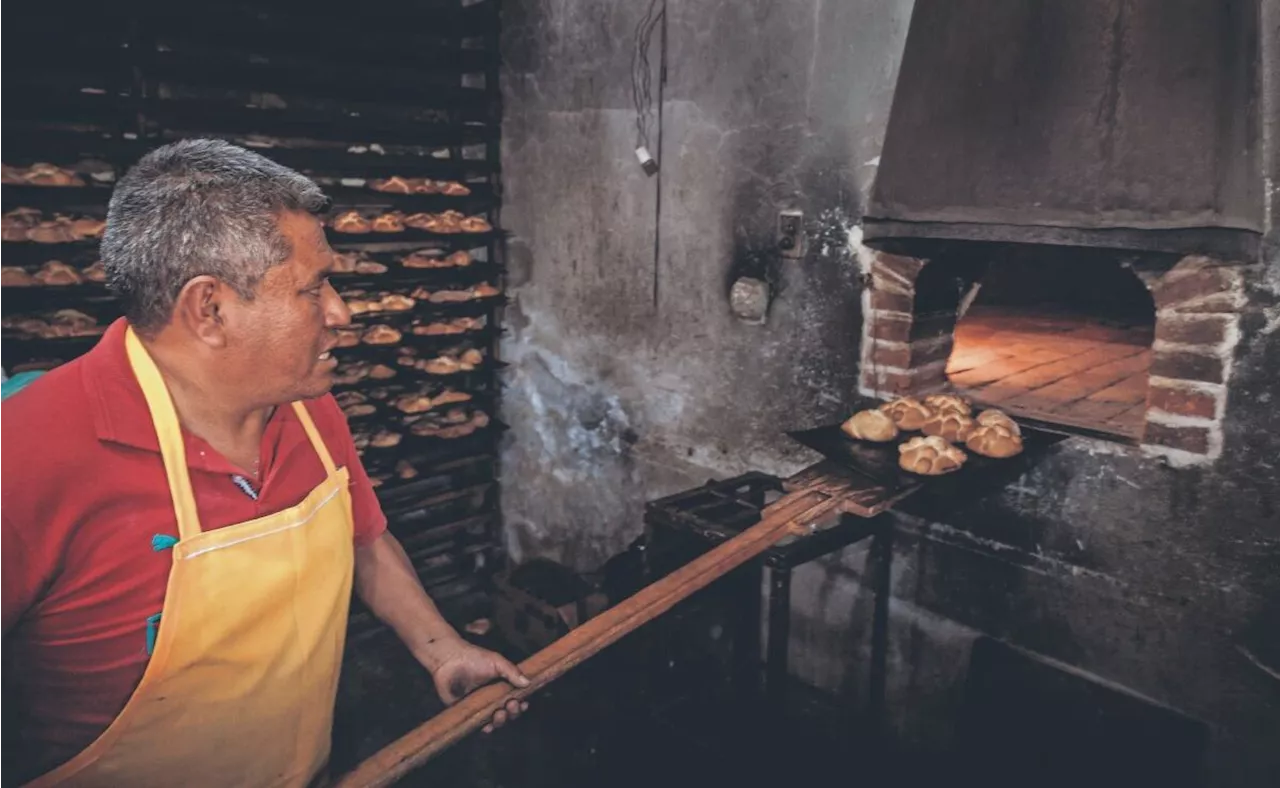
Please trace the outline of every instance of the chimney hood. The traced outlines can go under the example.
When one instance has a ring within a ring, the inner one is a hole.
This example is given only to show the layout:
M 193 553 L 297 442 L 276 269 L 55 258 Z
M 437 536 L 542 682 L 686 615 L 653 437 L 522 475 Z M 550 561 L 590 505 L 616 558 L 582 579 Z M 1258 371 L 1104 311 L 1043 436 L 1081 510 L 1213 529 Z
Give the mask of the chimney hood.
M 873 247 L 924 258 L 957 241 L 1047 244 L 1209 255 L 1244 261 L 1257 259 L 1263 225 L 1263 187 L 1260 161 L 1259 0 L 916 0 L 874 190 L 864 218 L 864 241 Z

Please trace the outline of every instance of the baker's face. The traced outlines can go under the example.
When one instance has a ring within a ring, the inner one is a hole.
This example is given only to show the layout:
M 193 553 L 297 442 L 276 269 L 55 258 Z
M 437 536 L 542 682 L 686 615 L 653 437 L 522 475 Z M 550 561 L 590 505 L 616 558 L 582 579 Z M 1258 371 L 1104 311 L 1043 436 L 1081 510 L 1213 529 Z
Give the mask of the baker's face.
M 228 339 L 235 373 L 261 401 L 276 404 L 319 396 L 329 391 L 337 363 L 331 352 L 336 342 L 336 329 L 350 324 L 350 312 L 328 280 L 334 258 L 319 220 L 304 212 L 288 212 L 279 217 L 279 230 L 290 243 L 293 252 L 285 262 L 269 270 L 259 284 L 254 299 L 236 304 L 237 318 L 228 327 Z

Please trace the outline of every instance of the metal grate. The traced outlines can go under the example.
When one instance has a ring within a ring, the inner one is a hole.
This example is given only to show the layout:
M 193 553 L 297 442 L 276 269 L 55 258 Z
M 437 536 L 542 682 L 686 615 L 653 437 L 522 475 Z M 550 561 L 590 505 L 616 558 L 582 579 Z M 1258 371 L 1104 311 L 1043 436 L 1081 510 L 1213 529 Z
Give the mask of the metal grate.
M 47 161 L 82 175 L 83 188 L 5 184 L 0 192 L 5 213 L 24 206 L 50 214 L 104 218 L 112 182 L 145 152 L 169 140 L 212 135 L 252 148 L 317 180 L 331 198 L 333 214 L 352 208 L 369 214 L 455 211 L 484 217 L 495 230 L 481 233 L 327 233 L 336 250 L 361 253 L 389 268 L 386 274 L 336 276 L 339 290 L 411 294 L 416 288 L 461 290 L 485 282 L 503 290 L 503 235 L 500 230 L 498 38 L 498 0 L 393 0 L 362 11 L 285 0 L 226 3 L 194 25 L 185 7 L 145 0 L 110 6 L 77 2 L 16 8 L 12 29 L 59 30 L 56 48 L 36 34 L 10 40 L 13 67 L 6 77 L 10 109 L 3 131 L 4 164 L 19 167 Z M 402 344 L 339 349 L 341 363 L 385 363 L 398 373 L 391 380 L 363 380 L 334 389 L 381 395 L 372 414 L 350 421 L 354 432 L 399 431 L 404 437 L 394 449 L 365 448 L 364 459 L 389 517 L 433 595 L 441 599 L 474 590 L 501 557 L 498 543 L 497 442 L 505 426 L 497 421 L 500 317 L 505 298 L 501 294 L 462 303 L 437 304 L 420 298 L 411 312 L 358 316 L 361 324 L 384 323 L 404 330 Z M 101 283 L 70 286 L 5 287 L 3 350 L 6 372 L 55 367 L 91 349 L 98 337 L 47 338 L 14 330 L 17 316 L 41 316 L 72 307 L 106 325 L 121 313 L 116 301 Z M 466 391 L 472 400 L 447 406 L 488 414 L 489 424 L 462 438 L 419 437 L 410 432 L 412 418 L 392 407 L 394 397 L 429 387 Z M 53 259 L 83 270 L 99 259 L 96 239 L 64 243 L 4 242 L 5 264 L 33 270 Z M 454 347 L 477 348 L 486 358 L 474 370 L 433 376 L 395 362 L 406 353 L 429 356 Z M 368 180 L 392 176 L 462 182 L 469 195 L 389 194 L 371 190 Z M 469 252 L 475 262 L 455 269 L 407 269 L 397 259 L 422 248 Z M 414 336 L 409 325 L 463 317 L 484 317 L 484 326 L 460 335 Z M 367 613 L 355 610 L 352 631 L 375 627 Z

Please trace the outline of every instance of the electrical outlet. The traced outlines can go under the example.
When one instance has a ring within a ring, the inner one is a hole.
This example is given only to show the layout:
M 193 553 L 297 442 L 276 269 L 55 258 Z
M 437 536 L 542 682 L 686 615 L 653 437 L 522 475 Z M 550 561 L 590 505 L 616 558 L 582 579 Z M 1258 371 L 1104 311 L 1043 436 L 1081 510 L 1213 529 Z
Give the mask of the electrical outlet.
M 803 222 L 803 213 L 798 210 L 784 210 L 779 213 L 777 233 L 777 246 L 779 254 L 786 258 L 797 259 L 803 256 L 805 248 L 805 236 Z

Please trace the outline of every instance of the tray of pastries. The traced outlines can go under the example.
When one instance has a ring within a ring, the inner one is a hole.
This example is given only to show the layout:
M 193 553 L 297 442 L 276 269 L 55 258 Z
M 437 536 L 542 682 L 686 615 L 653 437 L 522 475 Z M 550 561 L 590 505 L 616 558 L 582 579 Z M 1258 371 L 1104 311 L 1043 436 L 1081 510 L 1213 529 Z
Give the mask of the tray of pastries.
M 956 394 L 936 394 L 923 397 L 904 397 L 881 403 L 868 401 L 841 423 L 789 433 L 791 437 L 835 462 L 896 490 L 919 485 L 943 478 L 966 479 L 1008 464 L 1029 451 L 1055 442 L 1063 436 L 1022 425 L 1001 410 L 976 408 L 971 402 Z

